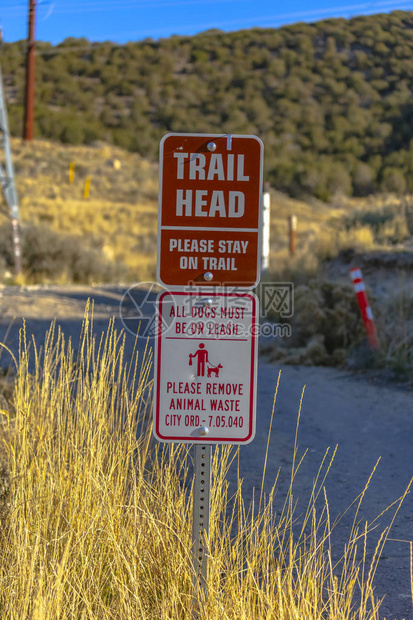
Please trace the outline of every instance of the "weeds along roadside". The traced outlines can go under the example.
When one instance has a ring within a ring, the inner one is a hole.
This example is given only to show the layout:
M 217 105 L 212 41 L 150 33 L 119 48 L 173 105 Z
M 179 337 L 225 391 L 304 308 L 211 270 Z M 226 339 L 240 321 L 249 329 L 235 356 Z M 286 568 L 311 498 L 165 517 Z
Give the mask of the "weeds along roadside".
M 0 614 L 6 618 L 192 618 L 190 451 L 186 444 L 162 446 L 152 441 L 150 416 L 152 355 L 148 350 L 125 361 L 122 336 L 111 323 L 99 342 L 93 338 L 93 321 L 86 315 L 78 356 L 62 333 L 52 328 L 41 350 L 22 332 L 15 388 L 9 407 L 4 403 L 2 428 L 4 456 L 9 474 L 9 488 L 3 498 L 0 555 Z M 329 508 L 322 489 L 333 458 L 325 455 L 311 493 L 303 522 L 297 532 L 293 491 L 295 475 L 301 466 L 295 446 L 290 490 L 278 514 L 274 508 L 275 485 L 268 498 L 262 497 L 256 506 L 245 506 L 240 483 L 231 499 L 225 476 L 236 451 L 227 447 L 215 449 L 213 460 L 213 485 L 209 547 L 209 601 L 200 601 L 203 618 L 259 619 L 266 618 L 285 620 L 292 618 L 377 619 L 379 603 L 373 596 L 374 573 L 388 530 L 383 532 L 371 564 L 356 548 L 363 549 L 368 530 L 357 530 L 357 516 L 364 493 L 357 498 L 354 525 L 341 560 L 335 562 L 331 553 Z M 36 362 L 29 366 L 29 354 Z
M 374 202 L 372 198 L 364 203 L 342 203 L 340 217 L 336 218 L 334 226 L 316 227 L 311 233 L 303 231 L 295 257 L 288 256 L 285 247 L 272 264 L 272 271 L 264 277 L 269 282 L 292 282 L 294 286 L 294 315 L 286 319 L 278 312 L 271 310 L 267 317 L 276 323 L 290 323 L 292 336 L 263 342 L 263 350 L 272 361 L 280 360 L 288 364 L 348 366 L 358 370 L 365 369 L 385 370 L 389 377 L 413 382 L 413 291 L 410 274 L 413 267 L 403 244 L 413 234 L 413 204 L 411 198 L 397 201 L 393 197 L 383 198 Z M 349 274 L 350 266 L 361 266 L 364 259 L 368 268 L 366 280 L 369 299 L 375 318 L 380 346 L 377 355 L 372 355 L 366 344 L 366 335 Z
M 84 240 L 80 236 L 70 235 L 62 235 L 46 227 L 23 224 L 21 228 L 21 233 L 23 273 L 18 279 L 19 283 L 32 284 L 40 283 L 44 284 L 51 283 L 62 285 L 69 284 L 89 284 L 97 282 L 110 282 L 119 281 L 125 273 L 125 268 L 120 264 L 106 259 L 98 247 L 85 246 Z M 0 225 L 0 279 L 13 282 L 14 262 L 10 223 Z
M 12 145 L 22 229 L 28 228 L 28 253 L 23 239 L 23 259 L 28 258 L 24 269 L 25 283 L 83 283 L 121 280 L 132 281 L 149 281 L 155 278 L 156 248 L 157 187 L 158 167 L 137 155 L 103 143 L 97 143 L 93 146 L 63 146 L 56 143 L 38 140 L 29 145 L 18 139 L 12 139 Z M 10 277 L 4 277 L 4 271 L 13 274 L 12 263 L 2 244 L 0 251 L 0 279 L 7 281 Z M 89 198 L 83 197 L 86 179 L 91 181 Z M 38 244 L 29 230 L 34 229 L 42 238 Z M 8 224 L 5 212 L 0 214 L 0 223 Z M 48 241 L 52 243 L 54 254 L 48 250 Z M 6 230 L 6 242 L 11 233 Z M 63 262 L 60 257 L 63 252 L 66 256 Z M 73 166 L 73 179 L 69 177 Z
M 369 301 L 373 311 L 378 336 L 379 350 L 373 353 L 367 345 L 367 337 L 358 305 L 353 286 L 344 282 L 333 282 L 325 278 L 309 277 L 307 282 L 300 281 L 294 288 L 294 315 L 286 319 L 278 312 L 268 312 L 268 319 L 278 324 L 289 323 L 291 332 L 289 337 L 279 337 L 263 343 L 262 352 L 269 356 L 270 361 L 281 361 L 286 364 L 303 365 L 344 366 L 356 370 L 364 370 L 385 371 L 388 379 L 406 381 L 413 384 L 413 289 L 407 277 L 400 273 L 399 277 L 392 277 L 392 289 L 379 297 L 367 286 Z
M 377 326 L 379 337 L 379 348 L 377 364 L 394 372 L 396 376 L 403 378 L 413 384 L 413 287 L 407 285 L 403 273 L 399 278 L 399 284 L 398 288 L 393 296 L 386 298 L 378 315 Z

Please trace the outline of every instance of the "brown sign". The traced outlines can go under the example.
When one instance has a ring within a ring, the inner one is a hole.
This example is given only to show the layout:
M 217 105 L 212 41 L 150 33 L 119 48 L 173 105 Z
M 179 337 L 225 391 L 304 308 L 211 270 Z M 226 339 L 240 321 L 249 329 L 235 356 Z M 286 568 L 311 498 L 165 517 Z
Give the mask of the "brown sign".
M 158 281 L 167 286 L 185 286 L 193 282 L 198 286 L 231 286 L 254 287 L 259 281 L 261 219 L 262 160 L 263 146 L 261 140 L 254 136 L 237 136 L 198 134 L 168 134 L 162 139 L 160 147 L 160 172 L 158 238 Z

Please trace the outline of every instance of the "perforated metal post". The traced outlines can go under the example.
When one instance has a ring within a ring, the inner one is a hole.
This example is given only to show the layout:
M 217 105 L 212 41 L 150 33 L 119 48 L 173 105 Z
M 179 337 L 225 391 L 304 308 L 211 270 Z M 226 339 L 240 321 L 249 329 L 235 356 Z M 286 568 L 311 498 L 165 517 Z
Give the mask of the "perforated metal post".
M 211 470 L 211 462 L 212 446 L 195 444 L 194 465 L 193 508 L 193 525 L 192 529 L 193 551 L 193 560 L 194 574 L 193 581 L 194 611 L 194 618 L 198 618 L 199 608 L 198 603 L 207 599 L 207 588 L 208 566 L 205 544 L 209 534 L 210 512 Z

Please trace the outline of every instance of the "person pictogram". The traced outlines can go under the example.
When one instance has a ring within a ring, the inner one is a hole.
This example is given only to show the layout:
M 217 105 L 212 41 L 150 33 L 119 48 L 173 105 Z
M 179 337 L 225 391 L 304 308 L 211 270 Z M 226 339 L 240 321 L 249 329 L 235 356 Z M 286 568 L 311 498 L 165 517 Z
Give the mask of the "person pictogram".
M 198 350 L 193 354 L 189 354 L 189 364 L 191 367 L 193 358 L 197 358 L 197 377 L 204 377 L 207 371 L 207 378 L 211 378 L 213 373 L 217 379 L 219 377 L 219 372 L 223 367 L 221 364 L 215 365 L 210 362 L 208 352 L 205 348 L 205 344 L 201 343 Z
M 208 353 L 205 348 L 205 344 L 201 343 L 198 350 L 193 354 L 189 354 L 189 364 L 191 367 L 193 358 L 197 358 L 197 376 L 201 377 L 205 376 L 205 370 L 206 364 L 209 360 L 208 359 Z

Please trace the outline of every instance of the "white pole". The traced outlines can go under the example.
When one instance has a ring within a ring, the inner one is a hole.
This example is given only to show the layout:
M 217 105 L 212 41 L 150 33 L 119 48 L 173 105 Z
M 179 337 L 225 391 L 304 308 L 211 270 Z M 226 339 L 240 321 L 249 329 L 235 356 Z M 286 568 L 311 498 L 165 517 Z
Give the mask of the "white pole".
M 269 268 L 270 246 L 270 194 L 268 185 L 266 182 L 263 194 L 263 219 L 262 242 L 262 252 L 261 271 L 264 273 L 268 272 Z

